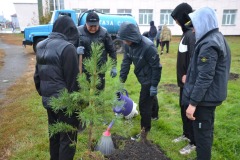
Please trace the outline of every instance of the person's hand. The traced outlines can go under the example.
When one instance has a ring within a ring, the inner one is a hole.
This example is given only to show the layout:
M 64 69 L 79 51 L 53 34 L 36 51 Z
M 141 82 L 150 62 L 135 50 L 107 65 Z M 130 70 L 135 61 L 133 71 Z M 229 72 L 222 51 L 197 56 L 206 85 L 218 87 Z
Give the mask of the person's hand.
M 84 46 L 80 46 L 78 47 L 77 48 L 77 54 L 79 55 L 83 55 L 84 53 L 84 48 L 85 50 Z
M 157 91 L 158 91 L 157 87 L 151 86 L 150 89 L 150 96 L 156 96 L 157 95 Z
M 196 118 L 193 116 L 195 112 L 196 108 L 196 106 L 194 106 L 190 104 L 189 103 L 188 109 L 187 107 L 186 114 L 187 118 L 191 120 L 195 120 Z
M 110 75 L 112 78 L 116 77 L 117 75 L 117 71 L 116 67 L 113 67 L 111 70 Z
M 186 75 L 183 75 L 182 78 L 182 83 L 185 83 L 186 81 Z

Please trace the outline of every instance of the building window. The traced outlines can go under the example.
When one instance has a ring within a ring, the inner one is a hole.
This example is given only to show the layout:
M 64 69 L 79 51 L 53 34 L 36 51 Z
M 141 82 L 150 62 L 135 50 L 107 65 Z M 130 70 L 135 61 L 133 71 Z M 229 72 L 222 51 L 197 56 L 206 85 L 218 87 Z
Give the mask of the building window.
M 50 11 L 59 10 L 60 9 L 64 9 L 64 0 L 49 0 Z
M 110 13 L 110 9 L 96 9 L 96 11 L 103 13 Z
M 163 24 L 169 25 L 173 25 L 173 21 L 174 21 L 172 17 L 171 16 L 172 10 L 160 10 L 160 25 L 165 25 Z
M 117 9 L 117 13 L 120 14 L 131 14 L 131 9 Z
M 142 25 L 149 25 L 150 24 L 150 20 L 151 22 L 153 18 L 153 10 L 151 9 L 139 9 L 139 24 Z
M 235 25 L 236 14 L 237 10 L 223 10 L 223 12 L 222 25 Z

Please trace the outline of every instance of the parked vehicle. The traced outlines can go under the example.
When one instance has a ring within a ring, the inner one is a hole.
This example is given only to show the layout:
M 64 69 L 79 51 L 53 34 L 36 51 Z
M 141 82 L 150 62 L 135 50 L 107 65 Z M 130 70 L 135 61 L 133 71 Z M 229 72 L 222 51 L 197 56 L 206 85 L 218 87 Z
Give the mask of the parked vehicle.
M 36 46 L 39 42 L 48 37 L 48 35 L 52 32 L 53 24 L 58 17 L 63 15 L 67 15 L 71 17 L 76 25 L 81 26 L 79 25 L 84 25 L 86 22 L 86 17 L 88 13 L 93 11 L 97 13 L 99 15 L 100 21 L 100 26 L 105 27 L 111 36 L 117 50 L 117 53 L 122 52 L 123 44 L 121 40 L 117 39 L 117 34 L 120 26 L 122 22 L 128 21 L 129 22 L 137 25 L 137 23 L 135 19 L 129 14 L 107 14 L 98 12 L 94 10 L 89 10 L 80 14 L 78 18 L 77 16 L 78 14 L 73 10 L 55 10 L 52 15 L 51 20 L 49 24 L 34 26 L 30 26 L 25 28 L 24 31 L 24 38 L 22 43 L 24 46 L 28 45 L 32 45 L 33 47 L 34 52 L 36 52 Z

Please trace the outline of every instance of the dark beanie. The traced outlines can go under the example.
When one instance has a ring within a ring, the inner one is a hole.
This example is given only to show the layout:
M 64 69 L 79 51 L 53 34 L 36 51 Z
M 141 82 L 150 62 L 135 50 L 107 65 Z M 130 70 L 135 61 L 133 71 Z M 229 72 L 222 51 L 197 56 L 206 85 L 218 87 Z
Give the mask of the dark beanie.
M 183 25 L 187 22 L 191 20 L 190 19 L 188 15 L 189 13 L 193 12 L 192 8 L 189 4 L 185 3 L 182 3 L 180 4 L 175 8 L 171 14 L 171 15 L 173 19 L 178 21 L 182 27 L 183 26 L 185 26 Z

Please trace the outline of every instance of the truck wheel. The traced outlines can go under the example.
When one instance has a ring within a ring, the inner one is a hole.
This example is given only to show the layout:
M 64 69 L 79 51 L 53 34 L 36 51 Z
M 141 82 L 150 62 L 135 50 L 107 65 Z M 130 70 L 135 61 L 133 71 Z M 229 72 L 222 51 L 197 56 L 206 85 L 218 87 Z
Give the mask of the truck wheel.
M 122 53 L 123 51 L 123 41 L 119 39 L 117 39 L 113 40 L 113 41 L 116 51 L 116 53 Z
M 46 38 L 37 38 L 33 44 L 33 49 L 36 54 L 36 47 L 39 42 L 45 39 Z

